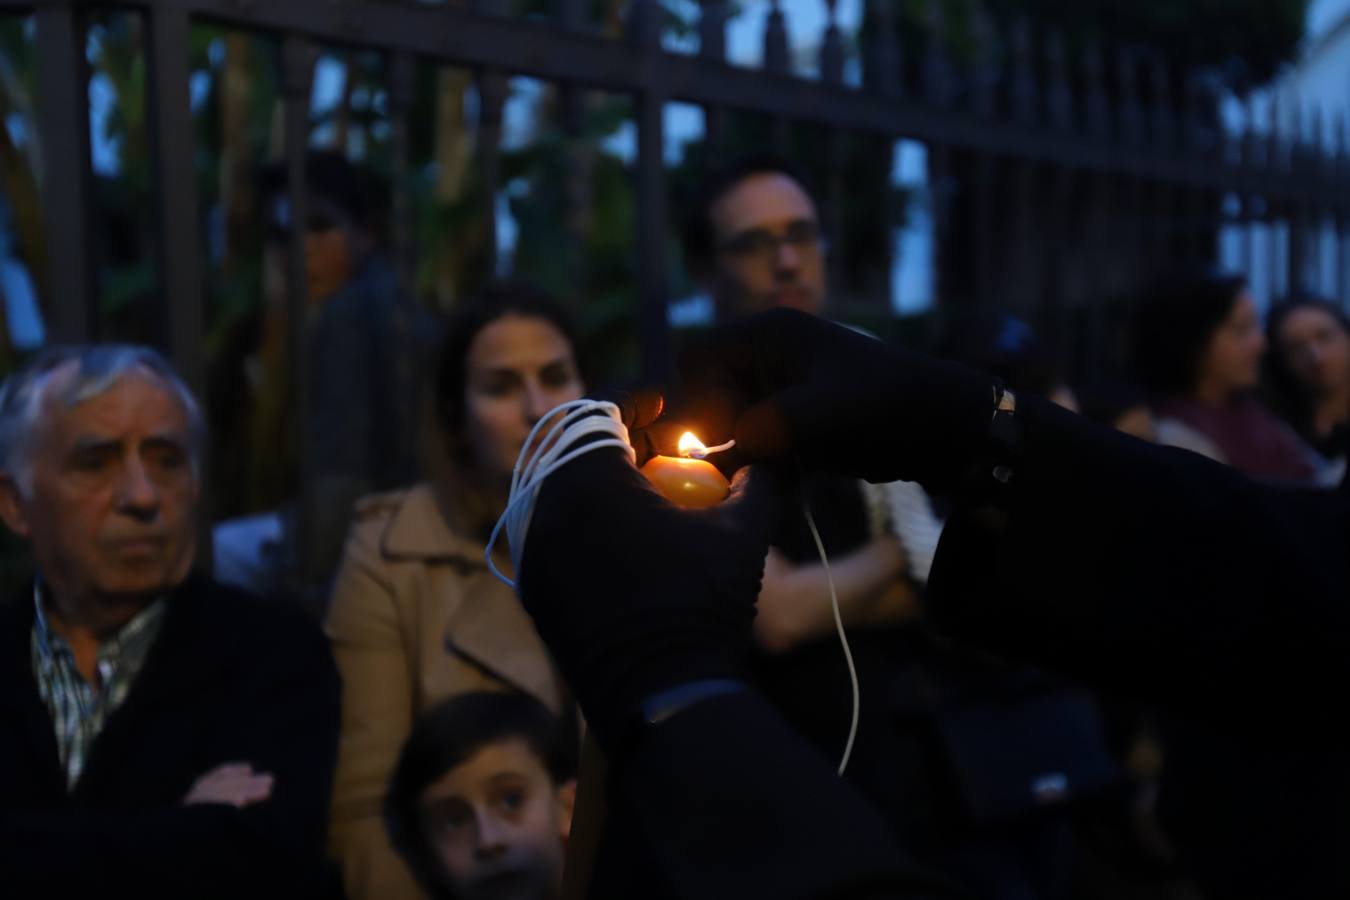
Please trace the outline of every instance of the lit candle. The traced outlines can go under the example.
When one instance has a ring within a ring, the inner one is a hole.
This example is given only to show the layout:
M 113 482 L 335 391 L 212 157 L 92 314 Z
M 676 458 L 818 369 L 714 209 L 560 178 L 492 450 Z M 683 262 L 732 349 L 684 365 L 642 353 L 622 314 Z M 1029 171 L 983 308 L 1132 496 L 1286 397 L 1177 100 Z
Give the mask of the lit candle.
M 730 492 L 729 483 L 717 468 L 701 457 L 724 447 L 707 448 L 691 432 L 685 432 L 679 440 L 680 457 L 654 456 L 640 470 L 664 496 L 681 507 L 698 509 L 713 506 L 721 502 Z

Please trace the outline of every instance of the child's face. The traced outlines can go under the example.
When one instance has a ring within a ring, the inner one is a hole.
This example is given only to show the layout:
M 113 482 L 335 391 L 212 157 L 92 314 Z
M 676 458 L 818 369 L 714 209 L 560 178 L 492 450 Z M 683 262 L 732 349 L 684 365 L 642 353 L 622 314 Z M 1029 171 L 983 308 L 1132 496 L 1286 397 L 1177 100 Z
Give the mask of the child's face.
M 470 900 L 541 900 L 556 897 L 560 887 L 566 839 L 570 828 L 575 781 L 555 786 L 543 762 L 523 739 L 514 738 L 485 746 L 428 787 L 420 798 L 427 836 L 444 867 L 455 896 Z

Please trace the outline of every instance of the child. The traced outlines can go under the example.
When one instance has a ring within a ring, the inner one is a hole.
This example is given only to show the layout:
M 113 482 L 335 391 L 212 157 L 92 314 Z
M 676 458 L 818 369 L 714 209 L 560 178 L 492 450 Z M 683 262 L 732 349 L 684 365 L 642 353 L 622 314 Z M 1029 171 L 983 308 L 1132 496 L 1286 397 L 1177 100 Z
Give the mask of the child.
M 519 693 L 479 692 L 460 695 L 432 709 L 419 721 L 404 746 L 386 798 L 385 820 L 392 842 L 421 885 L 432 897 L 459 900 L 553 900 L 558 897 L 575 793 L 577 744 L 562 723 L 534 698 Z

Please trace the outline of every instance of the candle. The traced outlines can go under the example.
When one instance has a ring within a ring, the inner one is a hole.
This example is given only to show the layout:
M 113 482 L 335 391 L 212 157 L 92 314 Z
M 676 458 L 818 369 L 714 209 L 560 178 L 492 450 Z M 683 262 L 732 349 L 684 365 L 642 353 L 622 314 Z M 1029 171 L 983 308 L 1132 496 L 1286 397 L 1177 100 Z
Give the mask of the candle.
M 692 433 L 686 432 L 679 440 L 680 457 L 654 456 L 640 470 L 661 493 L 678 506 L 694 509 L 713 506 L 721 502 L 730 492 L 729 482 L 715 466 L 700 457 L 710 452 Z

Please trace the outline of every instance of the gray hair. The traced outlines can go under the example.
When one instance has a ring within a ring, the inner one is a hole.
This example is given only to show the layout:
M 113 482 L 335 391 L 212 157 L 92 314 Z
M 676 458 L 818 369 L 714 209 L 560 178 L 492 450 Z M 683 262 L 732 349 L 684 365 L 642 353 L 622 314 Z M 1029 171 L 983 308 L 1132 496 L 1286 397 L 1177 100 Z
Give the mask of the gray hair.
M 43 401 L 53 376 L 69 364 L 75 363 L 75 376 L 61 390 L 59 401 L 68 408 L 105 393 L 129 373 L 139 370 L 163 382 L 182 404 L 189 426 L 189 451 L 194 474 L 200 474 L 200 459 L 206 438 L 206 427 L 199 407 L 191 392 L 160 353 L 150 347 L 122 344 L 56 346 L 40 352 L 0 385 L 0 469 L 9 474 L 24 495 L 31 491 L 32 463 L 31 455 Z

